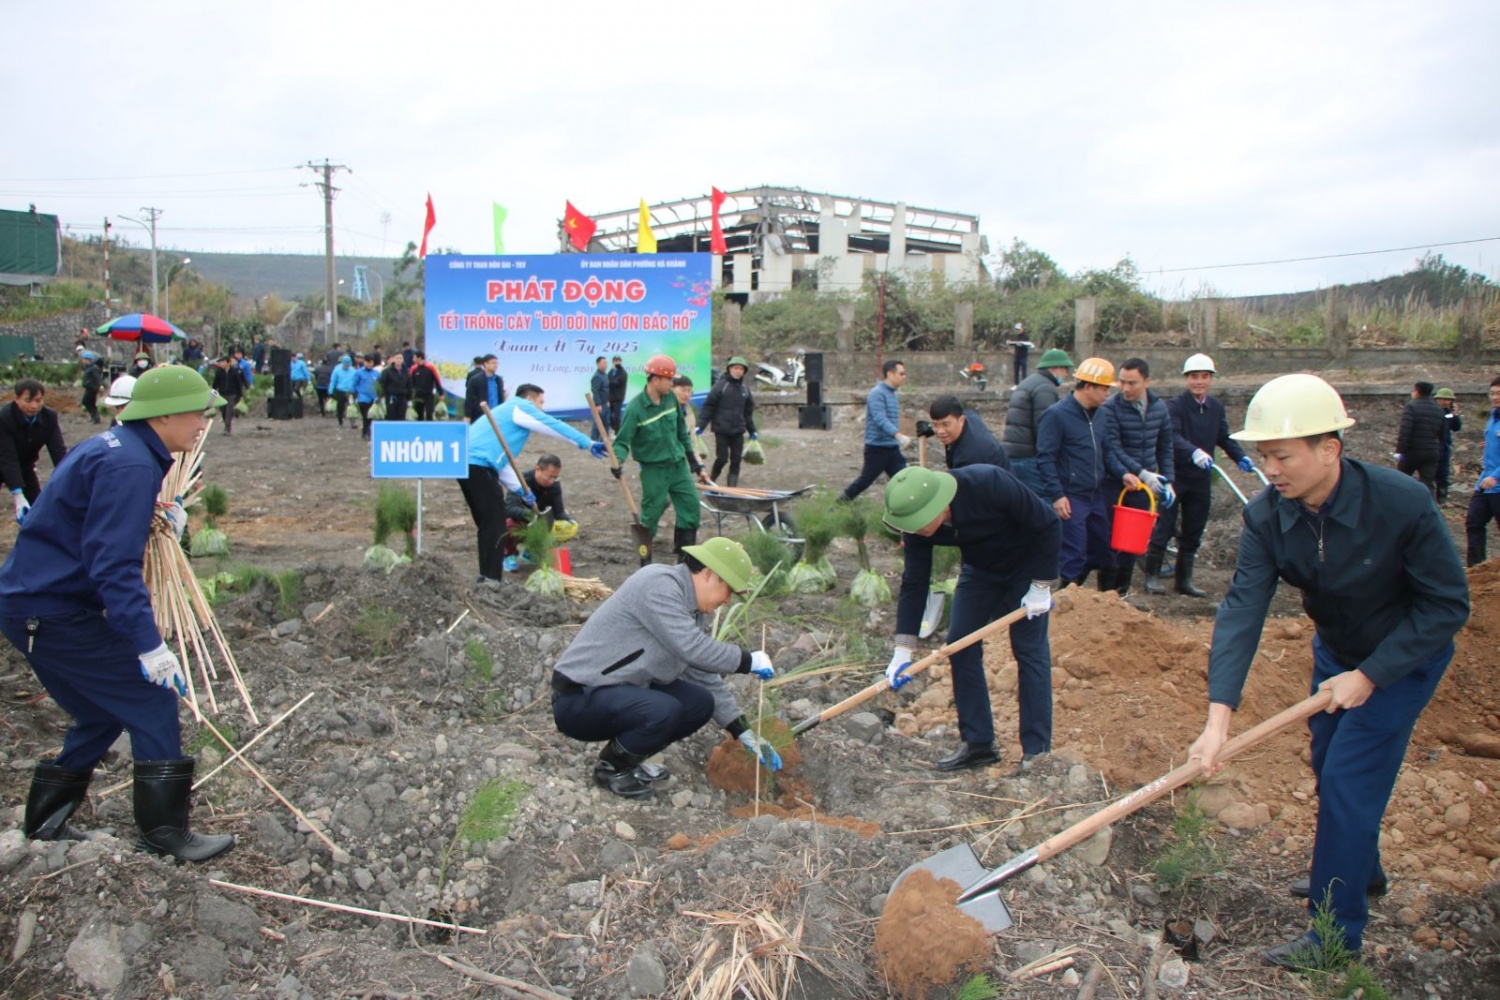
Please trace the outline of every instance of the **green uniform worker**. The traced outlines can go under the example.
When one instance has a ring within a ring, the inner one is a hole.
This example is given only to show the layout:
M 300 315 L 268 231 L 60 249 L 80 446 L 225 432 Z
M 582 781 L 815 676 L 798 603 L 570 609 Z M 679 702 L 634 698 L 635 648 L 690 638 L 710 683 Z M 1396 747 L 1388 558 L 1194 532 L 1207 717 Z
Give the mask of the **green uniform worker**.
M 681 560 L 683 546 L 696 545 L 700 516 L 699 499 L 692 476 L 708 483 L 702 465 L 694 455 L 688 428 L 671 385 L 678 372 L 674 359 L 665 355 L 654 355 L 645 363 L 646 389 L 628 402 L 614 440 L 614 453 L 621 463 L 630 455 L 639 463 L 642 488 L 640 520 L 652 537 L 670 498 L 676 517 L 673 548 Z M 612 471 L 618 479 L 621 469 L 617 466 Z M 651 561 L 648 549 L 642 564 Z

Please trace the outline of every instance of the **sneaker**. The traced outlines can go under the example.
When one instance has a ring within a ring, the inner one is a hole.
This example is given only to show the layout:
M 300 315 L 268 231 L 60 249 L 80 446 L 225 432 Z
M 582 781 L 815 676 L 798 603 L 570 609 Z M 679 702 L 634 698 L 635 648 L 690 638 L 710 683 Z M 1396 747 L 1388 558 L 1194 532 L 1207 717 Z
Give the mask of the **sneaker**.
M 523 550 L 519 554 L 519 563 L 526 565 L 536 565 L 537 561 L 527 552 Z
M 504 557 L 503 566 L 505 571 L 513 573 L 519 571 L 519 561 L 516 555 L 511 555 Z

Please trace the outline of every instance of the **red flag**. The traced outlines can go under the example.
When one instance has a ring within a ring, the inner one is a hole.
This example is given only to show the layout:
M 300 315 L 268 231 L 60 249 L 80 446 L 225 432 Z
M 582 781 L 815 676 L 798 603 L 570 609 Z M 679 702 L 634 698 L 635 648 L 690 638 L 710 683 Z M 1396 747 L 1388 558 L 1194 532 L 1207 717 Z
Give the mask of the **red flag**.
M 596 222 L 578 210 L 569 202 L 565 202 L 566 207 L 563 225 L 570 241 L 575 248 L 580 251 L 586 251 L 589 243 L 597 228 Z
M 427 256 L 427 247 L 428 237 L 435 225 L 436 219 L 432 198 L 429 192 L 426 201 L 426 211 L 424 229 L 419 252 L 419 259 Z
M 727 244 L 724 235 L 720 217 L 720 209 L 727 196 L 714 186 L 711 190 L 712 214 L 710 247 L 713 253 L 722 255 L 727 253 Z

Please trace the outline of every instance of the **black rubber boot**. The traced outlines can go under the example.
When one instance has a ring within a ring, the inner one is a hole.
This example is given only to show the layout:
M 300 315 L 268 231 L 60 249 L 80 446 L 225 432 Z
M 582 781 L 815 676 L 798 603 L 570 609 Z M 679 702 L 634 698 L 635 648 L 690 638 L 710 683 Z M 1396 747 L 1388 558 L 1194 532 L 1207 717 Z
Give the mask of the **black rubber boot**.
M 1179 553 L 1175 577 L 1175 588 L 1177 593 L 1196 598 L 1207 598 L 1208 594 L 1194 585 L 1193 578 L 1196 553 Z
M 1116 568 L 1112 587 L 1123 597 L 1128 596 L 1132 582 L 1135 566 L 1133 561 L 1129 566 Z
M 1152 546 L 1145 555 L 1144 568 L 1145 591 L 1149 594 L 1156 595 L 1163 595 L 1167 592 L 1160 579 L 1161 566 L 1165 556 L 1165 550 Z
M 739 475 L 736 473 L 731 473 L 727 479 L 727 485 L 731 487 L 737 487 L 739 479 Z
M 674 528 L 673 552 L 677 557 L 677 562 L 680 564 L 686 561 L 687 556 L 683 551 L 684 547 L 697 544 L 698 529 L 690 529 Z
M 1099 592 L 1106 592 L 1115 589 L 1119 571 L 1115 566 L 1098 567 L 1096 575 L 1096 585 Z
M 199 835 L 189 830 L 189 801 L 195 766 L 194 758 L 173 760 L 136 761 L 134 765 L 133 795 L 135 816 L 141 835 L 136 848 L 151 854 L 171 856 L 178 861 L 201 862 L 215 857 L 229 850 L 235 843 L 233 835 Z
M 63 840 L 84 840 L 84 836 L 67 825 L 67 821 L 85 797 L 92 775 L 92 770 L 77 770 L 60 767 L 50 762 L 40 762 L 35 767 L 32 781 L 24 812 L 24 834 L 28 839 L 48 841 Z
M 641 798 L 653 795 L 652 784 L 637 770 L 646 759 L 646 755 L 628 753 L 616 740 L 611 740 L 601 751 L 594 768 L 594 776 L 596 783 L 618 796 L 629 798 Z

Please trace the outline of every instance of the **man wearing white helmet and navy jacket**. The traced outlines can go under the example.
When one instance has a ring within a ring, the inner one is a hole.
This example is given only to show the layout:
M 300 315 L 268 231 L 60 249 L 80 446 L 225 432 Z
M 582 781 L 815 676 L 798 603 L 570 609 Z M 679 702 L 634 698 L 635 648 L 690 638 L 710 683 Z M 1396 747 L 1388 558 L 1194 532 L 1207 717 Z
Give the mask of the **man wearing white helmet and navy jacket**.
M 1387 880 L 1379 859 L 1380 824 L 1417 718 L 1430 699 L 1454 653 L 1454 636 L 1469 617 L 1468 582 L 1441 514 L 1424 486 L 1397 471 L 1345 458 L 1341 432 L 1353 425 L 1336 390 L 1315 375 L 1295 374 L 1271 380 L 1252 397 L 1238 442 L 1254 442 L 1270 484 L 1246 506 L 1233 581 L 1215 616 L 1208 670 L 1209 715 L 1203 732 L 1188 751 L 1210 777 L 1223 767 L 1215 760 L 1223 746 L 1280 579 L 1303 591 L 1303 608 L 1315 624 L 1311 689 L 1331 691 L 1330 707 L 1308 721 L 1319 802 L 1310 880 L 1292 886 L 1293 894 L 1309 896 L 1310 911 L 1326 897 L 1345 945 L 1358 957 L 1368 916 L 1367 894 L 1383 894 Z M 1295 968 L 1316 965 L 1324 942 L 1310 931 L 1265 953 L 1269 963 Z
M 1188 388 L 1165 405 L 1171 418 L 1178 503 L 1160 512 L 1145 559 L 1146 592 L 1156 594 L 1166 593 L 1159 577 L 1167 545 L 1177 529 L 1179 508 L 1182 512 L 1175 577 L 1175 592 L 1196 598 L 1209 596 L 1193 584 L 1194 563 L 1210 513 L 1214 447 L 1220 448 L 1245 473 L 1253 472 L 1254 463 L 1230 434 L 1224 404 L 1209 393 L 1216 371 L 1212 357 L 1200 353 L 1189 356 L 1182 368 Z

